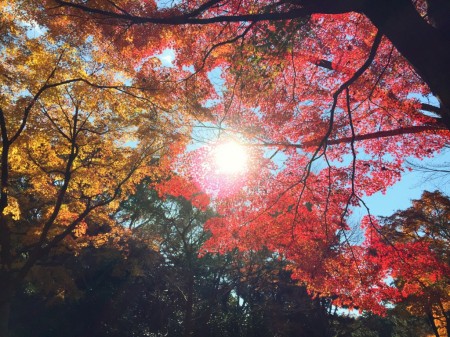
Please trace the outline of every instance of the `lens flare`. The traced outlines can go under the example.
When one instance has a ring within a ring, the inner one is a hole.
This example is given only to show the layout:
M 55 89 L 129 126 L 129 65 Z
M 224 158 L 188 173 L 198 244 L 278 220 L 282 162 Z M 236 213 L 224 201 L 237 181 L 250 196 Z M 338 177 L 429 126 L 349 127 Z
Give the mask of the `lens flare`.
M 214 157 L 216 168 L 217 173 L 226 174 L 236 174 L 243 173 L 247 169 L 248 155 L 245 147 L 233 141 L 229 141 L 219 145 L 214 149 Z

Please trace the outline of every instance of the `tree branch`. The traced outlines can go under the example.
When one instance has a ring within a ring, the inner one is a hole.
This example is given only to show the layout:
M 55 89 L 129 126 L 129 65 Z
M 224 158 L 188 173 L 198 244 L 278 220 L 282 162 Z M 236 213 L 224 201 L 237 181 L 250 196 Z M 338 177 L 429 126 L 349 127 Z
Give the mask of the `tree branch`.
M 353 141 L 360 141 L 390 137 L 399 136 L 409 134 L 413 134 L 425 132 L 448 132 L 447 129 L 437 125 L 421 125 L 417 126 L 404 127 L 400 128 L 391 130 L 385 130 L 367 134 L 357 135 L 354 136 L 328 140 L 326 145 L 334 145 L 346 143 L 351 143 L 353 139 Z M 299 144 L 295 144 L 284 142 L 277 143 L 265 142 L 261 144 L 251 144 L 247 146 L 270 146 L 289 147 L 293 147 L 302 149 L 307 148 L 312 146 L 316 146 L 321 143 L 322 139 L 317 139 Z
M 172 25 L 184 25 L 189 24 L 202 25 L 215 23 L 232 22 L 246 22 L 277 21 L 306 17 L 312 14 L 311 10 L 302 8 L 291 9 L 285 12 L 275 12 L 251 14 L 231 15 L 219 15 L 207 18 L 198 18 L 198 16 L 212 6 L 204 6 L 207 4 L 216 4 L 221 1 L 210 1 L 200 7 L 192 12 L 180 15 L 175 15 L 167 17 L 146 17 L 114 12 L 91 7 L 81 4 L 60 0 L 53 0 L 61 7 L 68 7 L 78 9 L 87 13 L 95 14 L 108 19 L 120 20 L 136 24 L 149 24 Z

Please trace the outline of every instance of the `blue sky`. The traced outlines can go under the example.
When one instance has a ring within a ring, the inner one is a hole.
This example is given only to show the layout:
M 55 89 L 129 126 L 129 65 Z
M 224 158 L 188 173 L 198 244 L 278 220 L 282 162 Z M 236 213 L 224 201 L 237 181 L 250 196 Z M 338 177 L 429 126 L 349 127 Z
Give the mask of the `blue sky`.
M 447 195 L 450 195 L 450 174 L 438 174 L 434 175 L 425 173 L 415 170 L 411 171 L 405 171 L 400 182 L 399 182 L 388 189 L 386 194 L 384 195 L 379 192 L 372 196 L 364 198 L 371 211 L 375 215 L 381 215 L 386 216 L 392 214 L 395 210 L 404 209 L 410 206 L 413 199 L 419 199 L 424 190 L 433 191 L 438 190 Z M 450 151 L 443 151 L 439 154 L 435 154 L 433 158 L 426 159 L 421 162 L 417 161 L 413 162 L 427 166 L 434 165 L 447 165 L 450 170 Z

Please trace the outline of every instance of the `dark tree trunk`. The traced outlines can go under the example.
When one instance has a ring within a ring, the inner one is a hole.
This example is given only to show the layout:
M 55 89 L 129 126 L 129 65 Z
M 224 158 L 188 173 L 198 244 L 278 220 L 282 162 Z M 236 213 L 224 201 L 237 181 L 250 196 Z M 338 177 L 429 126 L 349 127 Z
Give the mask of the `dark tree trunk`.
M 332 336 L 330 326 L 330 316 L 328 315 L 326 307 L 323 304 L 321 298 L 317 298 L 313 300 L 312 301 L 314 308 L 314 313 L 316 325 L 316 330 L 317 336 L 324 337 L 330 337 Z
M 0 337 L 8 337 L 9 328 L 10 308 L 11 304 L 10 301 L 1 300 L 0 303 Z
M 446 0 L 427 0 L 428 9 L 427 10 L 427 15 L 429 20 L 434 27 L 438 29 L 450 40 L 450 1 Z
M 433 315 L 431 311 L 430 310 L 427 314 L 428 320 L 431 327 L 436 337 L 440 337 L 438 331 L 437 327 L 435 323 Z
M 183 337 L 187 337 L 191 336 L 192 332 L 193 324 L 192 319 L 193 321 L 193 311 L 194 289 L 194 277 L 192 273 L 190 272 L 188 277 L 187 284 L 187 294 L 185 311 L 184 320 L 184 326 Z
M 0 274 L 0 337 L 9 337 L 9 327 L 11 304 L 12 300 L 15 291 L 11 276 L 7 271 L 1 269 Z
M 440 100 L 441 106 L 441 110 L 439 113 L 442 118 L 442 122 L 450 129 L 450 41 L 444 32 L 426 22 L 419 14 L 410 0 L 378 0 L 376 1 L 366 1 L 362 11 L 373 23 L 393 44 L 397 49 L 409 62 L 414 68 L 419 75 L 428 85 L 433 93 Z M 439 1 L 433 1 L 438 8 L 439 6 Z M 439 11 L 437 7 L 435 11 Z M 444 7 L 441 11 L 445 11 Z

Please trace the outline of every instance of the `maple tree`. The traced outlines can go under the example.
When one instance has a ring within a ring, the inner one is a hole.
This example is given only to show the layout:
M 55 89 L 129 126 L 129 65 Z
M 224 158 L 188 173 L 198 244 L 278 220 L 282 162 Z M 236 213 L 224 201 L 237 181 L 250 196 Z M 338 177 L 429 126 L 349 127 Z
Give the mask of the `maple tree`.
M 187 102 L 188 96 L 179 91 L 174 91 L 170 84 L 162 85 L 153 76 L 160 68 L 157 59 L 139 67 L 126 57 L 119 57 L 111 52 L 112 45 L 87 31 L 74 30 L 62 20 L 49 19 L 41 5 L 27 9 L 28 1 L 1 1 L 0 43 L 1 53 L 0 133 L 1 137 L 0 173 L 0 336 L 7 336 L 11 299 L 36 264 L 58 250 L 77 254 L 82 247 L 90 246 L 99 247 L 106 243 L 118 245 L 128 237 L 127 230 L 117 224 L 113 216 L 120 202 L 130 194 L 144 177 L 162 177 L 167 175 L 169 158 L 177 153 L 186 141 L 185 132 L 189 134 L 189 108 L 179 105 L 182 101 Z
M 450 79 L 449 6 L 446 1 L 432 0 L 415 2 L 407 0 L 387 1 L 322 0 L 272 1 L 181 1 L 168 8 L 159 8 L 155 1 L 79 1 L 49 0 L 44 2 L 53 17 L 69 19 L 77 27 L 89 27 L 111 40 L 119 52 L 142 62 L 170 47 L 176 55 L 173 68 L 166 70 L 164 80 L 182 82 L 198 100 L 197 111 L 209 109 L 211 122 L 221 131 L 231 134 L 252 149 L 253 164 L 239 182 L 238 188 L 223 183 L 224 179 L 206 165 L 200 165 L 199 158 L 206 158 L 205 148 L 186 153 L 176 168 L 187 180 L 195 180 L 205 189 L 214 190 L 216 210 L 223 216 L 208 220 L 207 227 L 213 236 L 205 245 L 205 250 L 223 252 L 231 249 L 256 250 L 266 247 L 291 261 L 292 275 L 317 296 L 340 295 L 335 304 L 385 312 L 385 302 L 394 302 L 400 299 L 395 289 L 385 284 L 386 266 L 374 263 L 367 247 L 349 243 L 347 220 L 353 206 L 364 205 L 363 197 L 386 189 L 400 179 L 406 157 L 426 158 L 443 147 L 449 136 Z M 220 69 L 223 89 L 215 91 L 208 78 L 208 71 Z M 377 227 L 370 216 L 366 221 L 367 229 Z M 183 189 L 183 178 L 178 178 L 177 189 Z M 435 97 L 439 103 L 430 104 Z M 442 274 L 432 276 L 439 280 Z
M 390 274 L 394 278 L 396 287 L 406 299 L 402 305 L 415 315 L 428 317 L 436 337 L 448 336 L 450 297 L 450 292 L 448 276 L 450 275 L 449 254 L 449 248 L 450 233 L 449 229 L 450 211 L 450 200 L 439 191 L 429 192 L 425 191 L 419 200 L 414 200 L 410 208 L 395 213 L 391 216 L 381 219 L 383 225 L 378 228 L 382 236 L 373 233 L 374 227 L 369 230 L 367 242 L 371 260 L 385 269 L 391 269 Z

